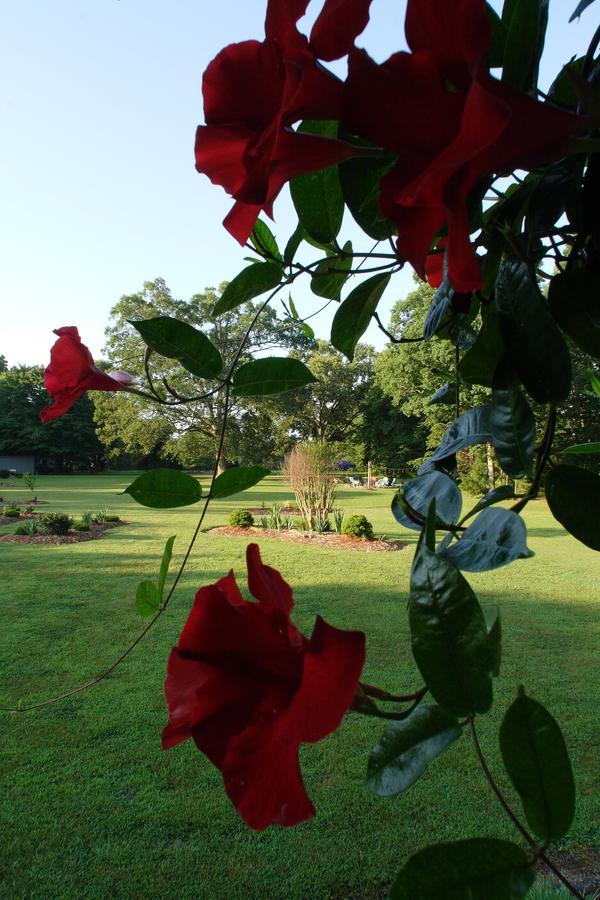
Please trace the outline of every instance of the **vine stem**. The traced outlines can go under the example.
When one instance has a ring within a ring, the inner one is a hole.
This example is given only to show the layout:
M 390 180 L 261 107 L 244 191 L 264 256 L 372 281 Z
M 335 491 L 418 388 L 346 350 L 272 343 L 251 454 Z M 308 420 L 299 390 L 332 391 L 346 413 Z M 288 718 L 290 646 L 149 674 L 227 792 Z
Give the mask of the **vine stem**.
M 539 846 L 534 838 L 527 830 L 514 812 L 498 786 L 488 766 L 480 744 L 473 715 L 468 720 L 472 739 L 480 766 L 488 783 L 505 812 L 515 827 L 530 846 L 536 859 L 540 859 L 553 874 L 558 878 L 574 897 L 585 900 L 585 898 L 548 857 L 543 847 Z

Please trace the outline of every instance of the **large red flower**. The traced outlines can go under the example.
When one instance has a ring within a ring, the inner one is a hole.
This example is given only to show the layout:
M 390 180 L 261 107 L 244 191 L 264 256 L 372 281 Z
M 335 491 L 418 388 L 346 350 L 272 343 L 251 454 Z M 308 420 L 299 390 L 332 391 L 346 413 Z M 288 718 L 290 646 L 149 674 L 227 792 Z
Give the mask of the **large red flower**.
M 107 374 L 96 367 L 89 349 L 82 343 L 77 328 L 71 325 L 54 330 L 58 338 L 51 350 L 51 361 L 45 371 L 44 382 L 47 391 L 54 401 L 52 405 L 45 407 L 39 415 L 43 422 L 54 420 L 65 413 L 79 397 L 89 390 L 114 391 L 127 390 L 134 380 L 128 373 L 118 371 Z
M 481 270 L 469 240 L 470 230 L 466 203 L 469 193 L 487 176 L 540 165 L 564 153 L 572 135 L 588 127 L 588 120 L 537 101 L 490 76 L 484 60 L 490 44 L 490 28 L 484 0 L 461 0 L 445 4 L 435 0 L 408 0 L 405 35 L 413 53 L 397 53 L 380 66 L 374 63 L 363 50 L 350 52 L 349 75 L 344 103 L 344 125 L 350 130 L 398 153 L 398 162 L 381 182 L 380 206 L 383 214 L 397 225 L 399 254 L 408 259 L 422 277 L 425 273 L 425 261 L 436 235 L 445 227 L 448 231 L 447 249 L 448 277 L 455 290 L 466 293 L 481 286 Z
M 340 119 L 342 83 L 319 64 L 305 36 L 298 32 L 296 24 L 305 11 L 308 0 L 269 0 L 265 26 L 266 38 L 263 42 L 251 41 L 229 45 L 208 65 L 203 77 L 205 126 L 198 127 L 195 147 L 196 169 L 224 188 L 237 201 L 223 224 L 242 245 L 247 240 L 261 210 L 272 216 L 272 204 L 285 183 L 295 177 L 330 166 L 352 155 L 352 148 L 345 142 L 293 131 L 290 125 L 302 119 Z
M 256 543 L 247 547 L 248 586 L 257 603 L 243 599 L 232 572 L 216 583 L 200 589 L 176 647 L 170 654 L 165 689 L 170 718 L 161 738 L 165 750 L 190 737 L 222 773 L 226 791 L 247 825 L 260 830 L 271 824 L 293 825 L 316 814 L 304 788 L 298 764 L 299 743 L 319 741 L 337 728 L 353 700 L 366 652 L 363 632 L 337 630 L 318 617 L 310 640 L 303 636 L 289 620 L 293 604 L 291 589 L 276 570 L 263 564 Z

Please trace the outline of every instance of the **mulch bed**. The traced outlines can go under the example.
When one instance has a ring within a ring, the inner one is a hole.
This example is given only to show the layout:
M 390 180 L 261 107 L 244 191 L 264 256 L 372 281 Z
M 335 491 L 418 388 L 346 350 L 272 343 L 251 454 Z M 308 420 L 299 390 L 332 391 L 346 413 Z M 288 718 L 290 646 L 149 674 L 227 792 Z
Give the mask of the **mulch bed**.
M 93 523 L 90 528 L 90 531 L 72 532 L 62 535 L 56 535 L 36 534 L 32 536 L 11 534 L 0 536 L 0 542 L 26 544 L 49 544 L 53 545 L 64 544 L 71 544 L 99 539 L 103 536 L 104 532 L 113 528 L 128 524 L 127 522 L 119 521 L 120 522 Z M 6 522 L 19 522 L 15 519 L 7 519 Z
M 284 541 L 300 543 L 306 545 L 358 552 L 389 552 L 405 550 L 409 545 L 398 541 L 387 540 L 383 541 L 375 539 L 369 540 L 333 533 L 317 533 L 286 529 L 278 530 L 258 527 L 242 528 L 230 526 L 219 526 L 207 529 L 206 533 L 217 535 L 226 535 L 258 539 L 262 537 Z

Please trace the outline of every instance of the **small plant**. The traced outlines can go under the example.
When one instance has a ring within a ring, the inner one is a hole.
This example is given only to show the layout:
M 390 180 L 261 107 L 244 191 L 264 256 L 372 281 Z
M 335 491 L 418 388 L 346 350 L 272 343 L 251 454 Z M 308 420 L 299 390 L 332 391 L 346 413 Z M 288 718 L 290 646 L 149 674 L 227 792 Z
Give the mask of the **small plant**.
M 260 527 L 265 528 L 269 528 L 269 517 L 267 516 L 261 516 L 259 522 L 260 520 Z
M 14 529 L 13 534 L 21 536 L 25 536 L 29 533 L 28 532 L 24 524 L 20 524 Z
M 268 516 L 268 527 L 275 530 L 281 530 L 283 523 L 283 518 L 281 512 L 282 507 L 281 504 L 273 504 L 270 509 Z
M 120 519 L 119 515 L 115 514 L 107 514 L 105 517 L 105 522 L 109 523 L 114 522 L 118 522 L 121 520 Z
M 18 518 L 20 515 L 20 507 L 11 506 L 9 507 L 4 507 L 2 513 L 3 516 L 11 518 Z
M 85 524 L 90 525 L 92 524 L 93 518 L 92 514 L 90 511 L 86 511 L 82 513 L 81 514 L 81 522 Z
M 369 539 L 373 537 L 373 525 L 368 521 L 364 515 L 353 515 L 348 518 L 342 527 L 342 533 L 349 536 L 365 538 Z
M 331 526 L 328 515 L 325 511 L 317 511 L 313 518 L 313 530 L 318 533 L 325 533 L 331 531 Z
M 80 532 L 88 532 L 92 529 L 90 524 L 82 521 L 78 521 L 80 522 L 75 522 L 73 526 L 73 530 Z
M 33 513 L 34 511 L 33 507 L 31 506 L 27 506 L 25 509 L 25 513 Z
M 27 535 L 28 536 L 33 536 L 38 533 L 38 525 L 36 521 L 32 519 L 27 520 L 18 526 L 18 533 Z M 14 531 L 17 533 L 17 530 Z
M 339 507 L 335 507 L 332 512 L 333 519 L 335 532 L 338 534 L 342 534 L 342 528 L 344 517 L 343 510 Z
M 291 530 L 295 527 L 294 516 L 288 515 L 283 518 L 283 528 L 287 530 Z
M 251 512 L 246 509 L 239 509 L 232 512 L 229 519 L 229 524 L 234 527 L 244 528 L 248 528 L 254 525 L 254 518 Z
M 39 526 L 46 534 L 61 535 L 68 533 L 73 523 L 71 517 L 65 513 L 47 513 L 39 517 Z
M 34 494 L 36 485 L 38 480 L 36 475 L 28 472 L 23 474 L 23 479 L 28 489 Z
M 93 517 L 93 521 L 98 524 L 102 524 L 108 522 L 108 512 L 106 508 L 102 508 L 95 513 Z

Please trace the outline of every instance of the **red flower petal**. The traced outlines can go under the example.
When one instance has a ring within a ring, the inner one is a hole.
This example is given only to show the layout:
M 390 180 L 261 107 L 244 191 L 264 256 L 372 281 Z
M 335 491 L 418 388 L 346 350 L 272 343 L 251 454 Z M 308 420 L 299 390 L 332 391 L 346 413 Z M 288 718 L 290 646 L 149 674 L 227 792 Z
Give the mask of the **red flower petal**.
M 408 44 L 413 52 L 426 50 L 432 54 L 438 67 L 450 78 L 454 75 L 458 82 L 464 82 L 465 69 L 475 70 L 481 63 L 490 46 L 491 30 L 484 0 L 455 0 L 451 3 L 434 0 L 408 0 L 405 23 L 405 31 Z
M 353 46 L 356 38 L 366 27 L 369 20 L 369 11 L 371 0 L 325 0 L 325 4 L 313 26 L 310 37 L 310 47 L 318 58 L 328 61 L 335 60 L 349 53 Z

